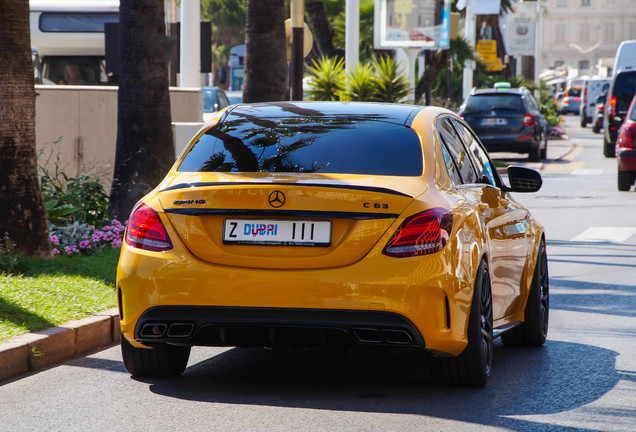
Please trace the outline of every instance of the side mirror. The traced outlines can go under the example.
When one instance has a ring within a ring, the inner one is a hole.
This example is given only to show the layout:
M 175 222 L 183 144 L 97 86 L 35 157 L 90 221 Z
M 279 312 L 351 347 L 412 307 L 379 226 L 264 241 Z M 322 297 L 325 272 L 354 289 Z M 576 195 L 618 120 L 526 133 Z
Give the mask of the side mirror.
M 542 185 L 542 177 L 538 171 L 528 168 L 517 166 L 509 166 L 507 170 L 508 174 L 508 179 L 511 186 L 507 191 L 526 193 L 539 191 Z

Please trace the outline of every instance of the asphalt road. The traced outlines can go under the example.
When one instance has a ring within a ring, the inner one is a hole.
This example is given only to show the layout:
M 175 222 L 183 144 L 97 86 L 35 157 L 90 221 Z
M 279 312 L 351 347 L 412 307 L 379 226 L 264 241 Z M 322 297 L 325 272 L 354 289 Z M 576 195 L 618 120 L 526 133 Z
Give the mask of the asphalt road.
M 615 160 L 602 157 L 602 137 L 578 126 L 577 118 L 569 116 L 566 123 L 570 141 L 551 141 L 546 163 L 541 166 L 545 184 L 538 194 L 516 196 L 546 225 L 551 289 L 551 310 L 549 339 L 541 349 L 509 349 L 497 342 L 494 355 L 494 372 L 484 389 L 441 388 L 427 384 L 424 360 L 418 355 L 328 355 L 318 351 L 298 351 L 283 355 L 259 349 L 194 348 L 187 371 L 177 380 L 133 380 L 124 369 L 117 346 L 51 368 L 0 383 L 0 431 L 141 431 L 428 431 L 627 431 L 636 429 L 636 222 L 636 192 L 617 192 Z

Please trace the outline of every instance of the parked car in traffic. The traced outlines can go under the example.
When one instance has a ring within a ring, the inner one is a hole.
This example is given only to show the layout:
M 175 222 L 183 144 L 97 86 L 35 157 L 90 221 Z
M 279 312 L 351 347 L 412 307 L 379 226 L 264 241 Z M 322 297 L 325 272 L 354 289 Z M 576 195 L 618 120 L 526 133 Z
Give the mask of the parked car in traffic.
M 566 88 L 563 96 L 561 112 L 563 114 L 579 114 L 581 103 L 581 94 L 582 88 L 579 84 L 575 86 L 571 86 Z
M 215 113 L 231 104 L 225 92 L 222 88 L 215 86 L 205 86 L 203 89 L 204 104 L 203 111 L 203 120 L 208 121 Z
M 489 152 L 501 152 L 528 153 L 530 161 L 538 161 L 546 158 L 548 142 L 548 124 L 543 114 L 545 108 L 539 107 L 531 92 L 524 88 L 491 88 L 487 89 L 474 90 L 459 108 L 458 113 L 469 125 L 473 129 Z
M 558 91 L 560 92 L 556 92 L 554 96 L 554 101 L 557 106 L 558 111 L 560 114 L 563 108 L 563 102 L 564 92 Z
M 604 132 L 604 138 L 603 153 L 605 157 L 615 157 L 615 147 L 618 131 L 624 120 L 633 97 L 636 93 L 636 69 L 626 68 L 615 73 L 612 78 L 605 106 L 603 126 Z
M 192 345 L 270 347 L 279 351 L 298 346 L 391 351 L 418 350 L 428 354 L 426 362 L 432 382 L 451 385 L 480 386 L 486 383 L 492 369 L 493 339 L 500 336 L 505 345 L 538 347 L 545 342 L 548 327 L 549 287 L 544 228 L 510 192 L 536 192 L 542 184 L 539 172 L 514 165 L 507 169 L 509 186 L 503 182 L 479 139 L 459 116 L 443 108 L 393 104 L 322 102 L 275 103 L 232 106 L 218 113 L 196 135 L 162 182 L 135 205 L 129 220 L 117 273 L 122 355 L 126 369 L 134 376 L 177 376 L 185 370 Z
M 598 96 L 595 103 L 592 119 L 592 131 L 595 133 L 600 133 L 603 128 L 603 119 L 605 104 L 606 102 L 607 94 L 603 94 Z
M 625 119 L 618 132 L 615 150 L 618 168 L 618 180 L 617 182 L 619 191 L 628 191 L 636 180 L 636 96 L 634 96 L 627 112 Z
M 586 127 L 588 123 L 592 123 L 597 98 L 601 95 L 607 93 L 611 80 L 608 78 L 591 78 L 585 80 L 582 88 L 582 92 L 580 108 L 580 123 L 581 127 Z
M 241 91 L 228 91 L 227 90 L 226 95 L 231 105 L 232 104 L 239 104 L 243 102 L 243 92 Z

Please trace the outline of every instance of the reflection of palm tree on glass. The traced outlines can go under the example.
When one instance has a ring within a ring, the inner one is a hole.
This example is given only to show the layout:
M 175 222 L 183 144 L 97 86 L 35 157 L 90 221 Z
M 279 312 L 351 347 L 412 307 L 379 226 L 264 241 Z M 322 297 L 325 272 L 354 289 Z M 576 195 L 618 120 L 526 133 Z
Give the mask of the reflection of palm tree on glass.
M 225 121 L 210 129 L 198 141 L 184 160 L 180 169 L 213 172 L 217 171 L 260 172 L 318 172 L 334 169 L 331 163 L 332 155 L 345 152 L 348 158 L 357 158 L 360 151 L 359 146 L 373 145 L 374 134 L 370 132 L 365 141 L 352 147 L 347 131 L 370 127 L 374 123 L 382 120 L 392 122 L 391 118 L 368 109 L 358 114 L 325 115 L 313 107 L 299 106 L 295 104 L 281 103 L 272 105 L 277 108 L 269 112 L 267 117 L 258 116 L 259 107 L 246 105 L 240 106 L 230 111 Z M 337 138 L 325 140 L 319 137 L 334 133 Z M 319 147 L 307 152 L 308 147 L 314 147 L 317 142 Z

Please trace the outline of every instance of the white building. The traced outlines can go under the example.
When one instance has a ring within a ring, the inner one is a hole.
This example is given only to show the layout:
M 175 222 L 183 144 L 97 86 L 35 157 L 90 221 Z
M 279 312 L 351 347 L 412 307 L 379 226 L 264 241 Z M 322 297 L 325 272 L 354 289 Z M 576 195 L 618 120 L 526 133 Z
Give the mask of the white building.
M 636 39 L 636 0 L 543 0 L 543 35 L 542 52 L 539 59 L 539 70 L 564 66 L 577 71 L 579 75 L 608 74 L 607 70 L 599 69 L 599 65 L 611 68 L 612 62 L 619 44 L 624 40 Z

